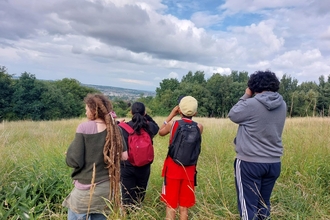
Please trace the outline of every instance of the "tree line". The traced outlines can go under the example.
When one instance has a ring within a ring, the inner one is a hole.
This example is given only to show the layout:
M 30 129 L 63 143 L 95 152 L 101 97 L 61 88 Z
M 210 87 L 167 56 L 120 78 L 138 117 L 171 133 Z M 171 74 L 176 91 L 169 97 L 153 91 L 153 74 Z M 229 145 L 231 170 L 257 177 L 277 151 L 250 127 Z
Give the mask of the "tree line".
M 25 72 L 21 74 L 21 76 L 16 79 L 10 74 L 8 74 L 6 68 L 0 65 L 0 121 L 5 120 L 11 121 L 20 120 L 52 120 L 72 118 L 81 116 L 84 111 L 84 106 L 82 102 L 87 93 L 99 92 L 97 90 L 81 85 L 77 80 L 65 78 L 66 79 L 55 81 L 45 81 L 36 79 L 35 75 Z
M 20 77 L 16 78 L 7 72 L 7 70 L 4 66 L 0 66 L 0 121 L 5 120 L 55 120 L 79 117 L 84 115 L 84 105 L 82 101 L 86 94 L 101 92 L 96 89 L 81 85 L 78 80 L 66 78 L 55 81 L 46 81 L 36 79 L 35 75 L 26 72 L 22 73 Z M 199 101 L 198 114 L 199 117 L 212 117 L 221 118 L 226 117 L 230 109 L 244 93 L 249 77 L 248 72 L 242 71 L 233 71 L 228 75 L 224 75 L 217 73 L 213 74 L 210 78 L 206 79 L 204 72 L 198 71 L 194 73 L 190 71 L 180 80 L 173 78 L 163 79 L 157 88 L 155 97 L 150 96 L 144 97 L 143 94 L 136 100 L 127 101 L 116 98 L 112 100 L 114 109 L 119 117 L 124 117 L 129 116 L 131 102 L 136 101 L 143 102 L 147 107 L 148 114 L 155 116 L 166 116 L 178 102 L 179 96 L 189 95 L 193 96 Z M 315 116 L 326 117 L 330 116 L 330 75 L 326 80 L 323 75 L 319 77 L 319 82 L 304 82 L 299 84 L 297 80 L 286 74 L 279 79 L 281 83 L 279 92 L 283 97 L 286 102 L 288 107 L 287 112 L 287 117 L 306 117 Z
M 222 75 L 218 73 L 213 74 L 207 81 L 203 72 L 198 71 L 194 73 L 190 72 L 179 81 L 176 79 L 164 79 L 156 90 L 156 97 L 152 99 L 140 99 L 144 102 L 152 109 L 154 114 L 159 115 L 167 115 L 177 103 L 177 97 L 184 95 L 192 95 L 199 101 L 198 116 L 207 117 L 226 117 L 230 109 L 239 99 L 243 95 L 246 88 L 249 77 L 248 72 L 244 71 L 233 71 L 228 75 Z M 299 84 L 297 80 L 286 74 L 284 74 L 280 80 L 280 87 L 279 92 L 283 97 L 287 104 L 287 117 L 326 117 L 330 116 L 330 74 L 326 80 L 323 75 L 319 77 L 319 83 L 313 82 L 304 82 Z

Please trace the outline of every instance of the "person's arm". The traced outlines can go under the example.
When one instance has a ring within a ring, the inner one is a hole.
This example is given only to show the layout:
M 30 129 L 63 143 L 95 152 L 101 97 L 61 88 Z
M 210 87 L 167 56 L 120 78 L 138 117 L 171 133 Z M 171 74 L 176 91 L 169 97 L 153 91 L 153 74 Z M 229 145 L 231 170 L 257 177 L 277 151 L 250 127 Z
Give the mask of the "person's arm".
M 228 114 L 229 119 L 235 123 L 239 123 L 238 124 L 247 120 L 247 116 L 251 113 L 249 113 L 248 105 L 246 101 L 247 99 L 251 98 L 253 94 L 251 90 L 248 88 L 246 88 L 245 93 L 240 99 L 230 110 Z
M 66 156 L 66 162 L 68 166 L 77 169 L 81 169 L 84 165 L 84 138 L 82 133 L 76 133 L 75 137 L 73 141 L 70 145 L 67 151 Z
M 119 129 L 120 133 L 121 133 L 123 145 L 122 155 L 121 156 L 121 160 L 127 160 L 128 158 L 127 144 L 125 138 L 124 134 L 122 133 L 124 132 L 122 128 L 119 126 L 118 125 Z
M 203 125 L 198 123 L 198 126 L 200 130 L 201 135 L 203 132 Z
M 152 119 L 152 117 L 146 114 L 145 117 L 147 119 L 149 126 L 149 128 L 151 132 L 153 135 L 154 136 L 158 133 L 159 129 L 159 127 L 157 123 Z
M 168 117 L 166 119 L 161 126 L 159 132 L 157 133 L 161 136 L 164 136 L 170 133 L 171 129 L 173 123 L 172 120 L 178 113 L 179 115 L 179 106 L 175 106 L 172 110 Z

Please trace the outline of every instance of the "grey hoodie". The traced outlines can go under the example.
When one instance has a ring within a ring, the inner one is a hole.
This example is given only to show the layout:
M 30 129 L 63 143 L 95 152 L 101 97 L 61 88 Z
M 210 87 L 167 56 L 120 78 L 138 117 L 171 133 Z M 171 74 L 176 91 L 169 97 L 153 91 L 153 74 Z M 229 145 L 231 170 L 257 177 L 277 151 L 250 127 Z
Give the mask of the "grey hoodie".
M 287 107 L 281 95 L 276 92 L 265 91 L 265 92 L 256 94 L 254 97 L 250 98 L 245 94 L 240 99 L 231 109 L 228 116 L 232 122 L 239 124 L 239 125 L 236 137 L 234 141 L 236 148 L 237 158 L 247 162 L 270 163 L 280 162 L 283 152 L 282 139 L 282 134 L 286 116 Z

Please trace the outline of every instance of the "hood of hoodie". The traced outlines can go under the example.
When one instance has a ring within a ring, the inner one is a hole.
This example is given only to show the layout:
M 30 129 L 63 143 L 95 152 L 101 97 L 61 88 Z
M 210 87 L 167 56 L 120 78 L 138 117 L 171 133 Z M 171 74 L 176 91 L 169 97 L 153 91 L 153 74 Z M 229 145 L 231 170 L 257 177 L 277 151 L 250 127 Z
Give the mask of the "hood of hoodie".
M 279 93 L 275 92 L 265 91 L 266 92 L 259 93 L 255 95 L 255 99 L 256 99 L 261 103 L 270 111 L 277 108 L 281 105 L 283 104 L 283 98 Z

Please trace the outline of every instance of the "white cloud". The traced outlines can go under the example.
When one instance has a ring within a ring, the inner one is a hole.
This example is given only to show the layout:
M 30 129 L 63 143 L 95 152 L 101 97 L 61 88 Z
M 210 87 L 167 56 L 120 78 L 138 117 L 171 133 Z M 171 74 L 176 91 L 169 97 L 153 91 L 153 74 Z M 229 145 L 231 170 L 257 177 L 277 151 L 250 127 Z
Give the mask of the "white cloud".
M 263 21 L 258 24 L 251 24 L 250 26 L 240 27 L 234 27 L 230 28 L 237 36 L 239 43 L 245 49 L 241 52 L 246 55 L 246 59 L 252 58 L 252 60 L 257 59 L 262 59 L 266 56 L 273 54 L 281 50 L 284 44 L 285 40 L 281 37 L 276 36 L 273 29 L 276 23 L 272 19 L 267 21 Z
M 203 71 L 207 78 L 216 72 L 228 75 L 231 70 L 254 72 L 255 70 L 268 68 L 279 73 L 287 73 L 301 80 L 316 79 L 322 74 L 329 72 L 330 64 L 330 6 L 323 1 L 295 0 L 291 1 L 279 0 L 270 1 L 256 0 L 226 0 L 219 8 L 220 1 L 209 1 L 210 5 L 196 0 L 186 1 L 162 0 L 66 0 L 30 1 L 12 0 L 10 1 L 0 1 L 0 56 L 1 64 L 7 67 L 9 73 L 20 73 L 27 71 L 42 79 L 76 78 L 83 83 L 139 88 L 154 90 L 164 78 L 172 77 L 179 78 L 191 71 Z
M 198 12 L 194 13 L 191 17 L 192 22 L 198 27 L 207 27 L 211 26 L 215 24 L 219 24 L 221 22 L 222 18 L 217 14 L 209 14 L 208 12 L 202 11 L 203 12 Z
M 175 72 L 171 72 L 170 74 L 169 72 L 168 78 L 172 78 L 180 80 L 179 79 L 179 75 Z
M 320 34 L 321 39 L 330 40 L 330 26 L 328 26 L 326 30 Z
M 315 49 L 314 50 L 310 50 L 305 52 L 300 51 L 302 50 L 289 51 L 277 57 L 273 60 L 273 63 L 278 66 L 282 66 L 284 68 L 289 68 L 293 66 L 297 66 L 298 68 L 304 66 L 312 64 L 310 63 L 318 62 L 321 58 L 322 60 L 322 56 L 319 50 Z
M 292 7 L 303 6 L 308 4 L 308 0 L 289 0 L 291 1 L 283 0 L 275 0 L 271 1 L 257 0 L 226 0 L 225 4 L 224 4 L 219 8 L 224 9 L 225 9 L 236 12 L 239 11 L 247 11 L 251 12 L 263 9 L 268 9 L 286 7 Z
M 123 78 L 119 78 L 119 81 L 126 82 L 126 83 L 130 83 L 137 84 L 145 86 L 151 85 L 153 84 L 149 81 L 138 80 L 130 79 Z

